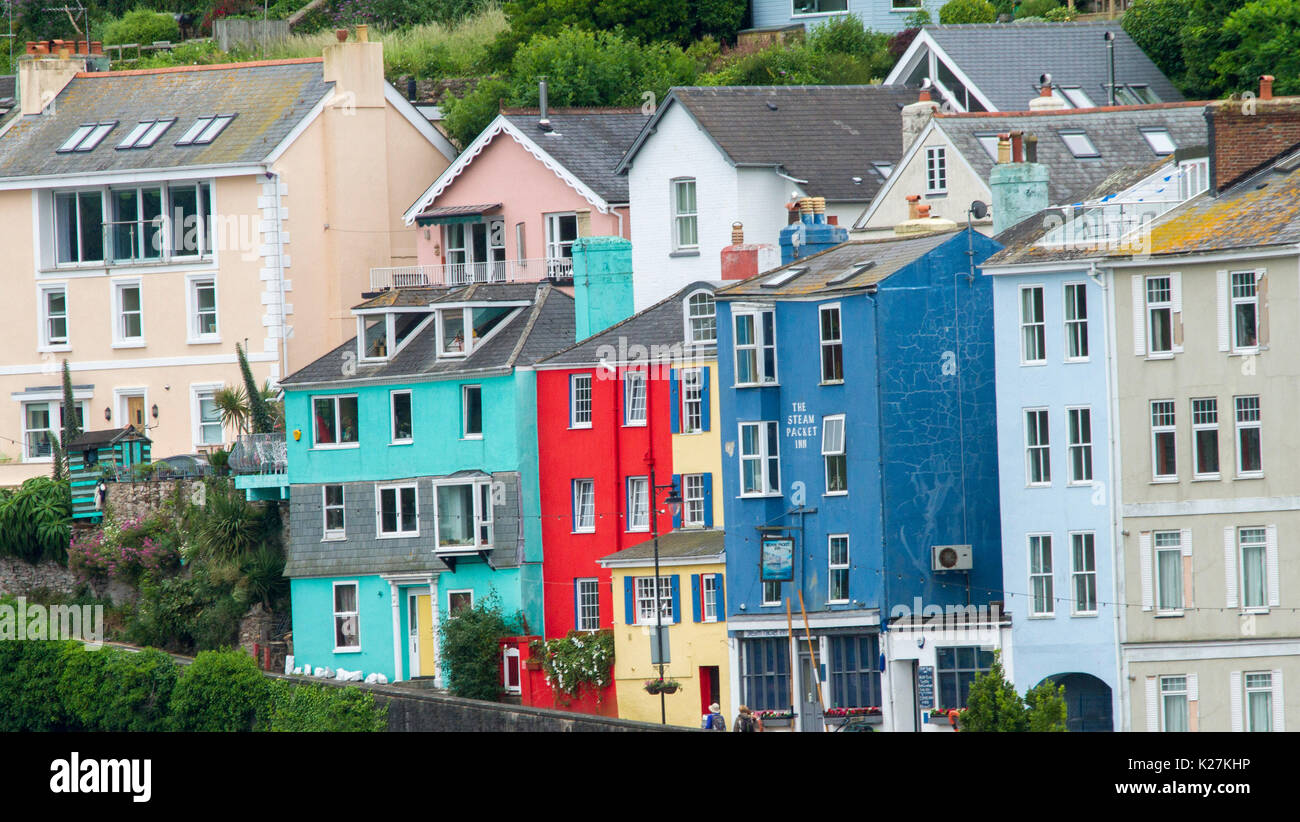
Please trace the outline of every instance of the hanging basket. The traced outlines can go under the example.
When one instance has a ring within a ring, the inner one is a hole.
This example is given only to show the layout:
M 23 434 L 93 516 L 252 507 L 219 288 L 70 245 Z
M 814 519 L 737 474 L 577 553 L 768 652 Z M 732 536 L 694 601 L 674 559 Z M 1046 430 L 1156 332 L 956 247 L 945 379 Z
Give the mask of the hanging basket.
M 644 685 L 645 689 L 649 694 L 656 695 L 661 693 L 671 695 L 678 691 L 681 684 L 673 680 L 650 680 Z

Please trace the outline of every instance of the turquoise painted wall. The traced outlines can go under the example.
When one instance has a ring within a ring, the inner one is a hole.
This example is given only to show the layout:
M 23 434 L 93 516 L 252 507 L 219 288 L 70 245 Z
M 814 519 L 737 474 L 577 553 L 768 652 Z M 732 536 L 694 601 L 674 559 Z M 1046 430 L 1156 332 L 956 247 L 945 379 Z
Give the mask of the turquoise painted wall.
M 388 583 L 377 576 L 354 576 L 350 577 L 291 579 L 291 590 L 295 660 L 295 665 L 327 666 L 334 669 L 360 670 L 367 674 L 374 672 L 384 673 L 391 681 L 395 675 L 393 650 L 391 589 Z M 334 653 L 333 620 L 333 581 L 358 581 L 358 603 L 361 652 Z
M 632 245 L 630 241 L 617 237 L 588 237 L 577 239 L 573 244 L 576 338 L 580 340 L 600 332 L 632 315 L 634 311 L 632 272 Z

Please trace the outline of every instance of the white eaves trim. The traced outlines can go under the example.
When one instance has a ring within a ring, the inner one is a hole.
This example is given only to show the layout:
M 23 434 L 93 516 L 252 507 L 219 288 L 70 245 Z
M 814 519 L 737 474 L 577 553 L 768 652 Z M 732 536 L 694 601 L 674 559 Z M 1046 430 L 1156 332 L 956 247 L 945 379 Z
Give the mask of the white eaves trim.
M 902 170 L 912 161 L 930 135 L 937 130 L 945 137 L 945 148 L 960 159 L 961 164 L 982 187 L 991 201 L 991 193 L 988 188 L 987 182 L 973 167 L 948 134 L 942 129 L 939 121 L 933 116 L 925 128 L 908 148 L 865 211 L 852 226 L 852 230 L 867 230 L 867 225 L 896 183 Z
M 923 28 L 915 38 L 881 85 L 902 85 L 902 78 L 915 67 L 917 54 L 923 46 L 929 50 L 930 59 L 941 60 L 966 87 L 969 92 L 983 105 L 988 112 L 995 112 L 999 111 L 978 88 L 974 83 L 946 53 Z M 932 64 L 926 70 L 933 84 L 938 87 L 942 87 L 935 75 Z M 959 106 L 952 100 L 953 105 L 965 112 L 964 106 Z
M 389 83 L 385 80 L 384 87 L 385 100 L 414 127 L 450 161 L 454 160 L 458 156 L 455 147 L 448 138 L 425 118 L 414 105 Z
M 678 557 L 661 557 L 659 562 L 661 570 L 676 566 L 716 565 L 725 563 L 725 553 L 720 553 L 713 556 L 684 558 Z M 654 568 L 654 557 L 646 557 L 637 559 L 608 559 L 598 560 L 598 564 L 607 569 L 624 568 Z M 666 571 L 661 575 L 668 575 Z
M 206 179 L 258 175 L 265 171 L 265 166 L 258 164 L 219 164 L 202 166 L 189 166 L 108 172 L 85 172 L 77 174 L 61 174 L 6 178 L 0 179 L 0 191 L 108 185 Z
M 553 158 L 535 142 L 521 131 L 502 114 L 498 115 L 450 165 L 403 215 L 404 224 L 409 226 L 414 223 L 416 216 L 430 206 L 473 161 L 498 134 L 506 133 L 529 153 L 602 213 L 610 213 L 612 206 Z

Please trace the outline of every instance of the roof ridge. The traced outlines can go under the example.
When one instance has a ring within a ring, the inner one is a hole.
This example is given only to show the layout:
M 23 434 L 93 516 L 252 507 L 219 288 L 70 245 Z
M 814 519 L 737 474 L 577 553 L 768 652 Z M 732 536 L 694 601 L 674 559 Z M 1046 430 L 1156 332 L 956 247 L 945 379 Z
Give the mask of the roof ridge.
M 1055 116 L 1099 114 L 1106 113 L 1149 110 L 1163 110 L 1177 108 L 1208 107 L 1213 101 L 1172 101 L 1168 102 L 1118 106 L 1106 106 L 1028 111 L 966 112 L 936 112 L 935 118 L 948 120 L 965 119 Z
M 639 107 L 603 107 L 599 106 L 585 107 L 570 106 L 572 107 L 548 107 L 548 114 L 637 114 L 647 117 L 651 115 L 644 114 Z M 540 115 L 540 107 L 502 107 L 498 113 L 509 116 L 528 115 Z
M 505 367 L 514 369 L 519 357 L 528 341 L 545 304 L 552 290 L 552 286 L 548 283 L 539 283 L 533 297 L 531 309 L 514 347 L 506 361 Z
M 81 78 L 91 78 L 146 75 L 230 69 L 239 69 L 270 66 L 316 63 L 323 63 L 323 57 L 311 57 L 309 58 L 293 58 L 212 64 L 207 64 L 124 70 L 97 72 L 78 72 L 74 77 Z

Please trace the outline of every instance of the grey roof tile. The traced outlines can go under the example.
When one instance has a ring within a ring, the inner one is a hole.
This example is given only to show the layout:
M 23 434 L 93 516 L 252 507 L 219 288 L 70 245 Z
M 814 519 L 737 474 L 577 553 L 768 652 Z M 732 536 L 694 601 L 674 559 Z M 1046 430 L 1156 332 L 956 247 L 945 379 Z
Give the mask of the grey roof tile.
M 507 119 L 531 139 L 574 176 L 578 178 L 609 204 L 623 204 L 629 201 L 627 177 L 615 171 L 623 154 L 632 144 L 650 117 L 635 109 L 587 109 L 567 108 L 547 111 L 552 131 L 543 131 L 538 124 L 539 115 L 536 109 L 510 109 L 504 113 Z
M 724 531 L 716 529 L 679 529 L 660 536 L 658 540 L 658 552 L 661 562 L 670 562 L 675 559 L 716 559 L 721 562 L 725 556 L 724 541 Z M 649 560 L 653 559 L 655 548 L 653 539 L 600 558 L 599 562 L 610 561 Z

